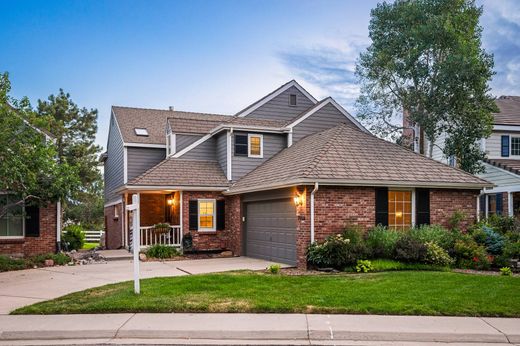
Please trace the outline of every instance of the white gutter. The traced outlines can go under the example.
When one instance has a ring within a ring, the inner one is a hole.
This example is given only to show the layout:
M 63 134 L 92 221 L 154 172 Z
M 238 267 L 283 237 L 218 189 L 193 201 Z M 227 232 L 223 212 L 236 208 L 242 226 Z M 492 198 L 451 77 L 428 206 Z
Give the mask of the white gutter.
M 318 191 L 319 187 L 319 183 L 315 182 L 314 188 L 312 192 L 311 193 L 311 200 L 310 211 L 311 223 L 310 236 L 310 240 L 311 244 L 314 243 L 315 235 L 315 217 L 314 213 L 315 199 L 315 193 Z
M 61 237 L 61 201 L 58 201 L 56 205 L 56 238 L 58 249 L 60 249 Z

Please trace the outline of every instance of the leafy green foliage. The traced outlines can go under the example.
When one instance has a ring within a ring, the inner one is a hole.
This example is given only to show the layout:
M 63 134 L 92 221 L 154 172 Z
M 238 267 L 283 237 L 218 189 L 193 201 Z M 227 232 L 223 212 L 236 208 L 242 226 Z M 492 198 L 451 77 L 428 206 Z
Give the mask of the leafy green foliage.
M 395 251 L 395 247 L 396 243 L 403 233 L 399 231 L 387 229 L 386 227 L 381 226 L 377 226 L 370 230 L 369 230 L 366 236 L 366 245 L 368 249 L 369 254 L 371 258 L 392 258 Z
M 456 259 L 458 266 L 463 268 L 482 269 L 489 269 L 491 263 L 491 259 L 486 252 L 485 247 L 477 244 L 469 235 L 460 239 L 455 242 L 454 249 L 454 255 Z
M 517 242 L 510 242 L 505 245 L 503 253 L 506 258 L 511 259 L 520 259 L 520 241 L 515 241 Z
M 20 259 L 8 257 L 9 256 L 0 255 L 0 272 L 1 272 L 26 269 L 27 265 L 24 259 Z
M 493 255 L 501 255 L 506 241 L 505 237 L 500 234 L 487 226 L 483 226 L 482 228 L 474 233 L 473 236 L 476 242 L 480 244 L 485 246 L 487 252 Z
M 267 269 L 269 273 L 274 274 L 279 274 L 281 269 L 281 266 L 278 264 L 271 264 Z
M 425 262 L 433 265 L 442 266 L 448 266 L 453 265 L 454 261 L 449 255 L 447 251 L 441 247 L 436 243 L 432 241 L 425 243 L 426 249 Z
M 78 250 L 82 248 L 85 242 L 85 235 L 83 227 L 80 225 L 72 224 L 65 227 L 62 237 L 63 243 L 64 241 L 68 250 Z
M 151 258 L 164 259 L 172 258 L 180 255 L 179 251 L 176 248 L 169 246 L 158 244 L 151 246 L 146 250 L 146 255 Z
M 424 261 L 426 254 L 427 249 L 425 245 L 417 239 L 413 238 L 410 234 L 407 234 L 402 237 L 396 242 L 395 253 L 395 259 L 405 262 L 420 262 Z
M 503 267 L 501 268 L 500 269 L 500 274 L 503 276 L 512 276 L 512 271 L 510 267 Z
M 31 257 L 23 258 L 13 258 L 6 256 L 0 255 L 0 272 L 17 270 L 21 270 L 29 268 L 38 267 L 44 266 L 45 260 L 49 259 L 53 260 L 55 265 L 64 265 L 68 264 L 71 260 L 71 258 L 65 254 L 60 252 L 56 254 L 51 253 L 39 255 Z
M 485 156 L 477 141 L 488 136 L 492 129 L 492 112 L 497 111 L 493 98 L 489 93 L 488 84 L 493 75 L 493 57 L 481 48 L 481 27 L 478 22 L 483 10 L 471 0 L 419 0 L 411 1 L 381 2 L 371 12 L 369 33 L 372 43 L 360 56 L 356 68 L 356 73 L 361 82 L 361 94 L 357 101 L 358 115 L 370 128 L 373 132 L 383 137 L 398 139 L 403 127 L 396 124 L 404 108 L 409 112 L 409 120 L 420 127 L 421 131 L 430 142 L 429 153 L 431 157 L 433 144 L 441 133 L 446 134 L 447 140 L 443 149 L 445 157 L 456 156 L 461 168 L 474 174 L 482 171 L 482 160 Z
M 314 243 L 309 246 L 307 258 L 309 264 L 322 268 L 333 268 L 341 270 L 350 265 L 355 264 L 359 258 L 364 257 L 366 249 L 364 245 L 363 239 L 360 235 L 360 230 L 349 228 L 342 234 L 332 235 L 326 238 L 326 239 L 322 244 Z M 352 236 L 353 242 L 352 240 L 346 236 Z
M 39 255 L 29 258 L 28 260 L 32 264 L 38 266 L 42 266 L 45 264 L 45 260 L 49 259 L 53 260 L 55 265 L 65 265 L 71 262 L 71 258 L 67 255 L 64 253 L 60 252 L 56 254 L 51 253 Z
M 441 247 L 446 250 L 452 249 L 454 242 L 454 233 L 438 225 L 423 225 L 418 228 L 410 229 L 410 236 L 414 239 L 422 243 L 433 242 Z
M 358 260 L 356 266 L 356 272 L 368 273 L 369 272 L 373 270 L 372 264 L 370 260 Z
M 446 267 L 427 264 L 417 263 L 408 263 L 387 259 L 377 259 L 371 261 L 373 270 L 374 272 L 393 271 L 405 271 L 409 270 L 418 271 L 447 271 L 450 269 Z

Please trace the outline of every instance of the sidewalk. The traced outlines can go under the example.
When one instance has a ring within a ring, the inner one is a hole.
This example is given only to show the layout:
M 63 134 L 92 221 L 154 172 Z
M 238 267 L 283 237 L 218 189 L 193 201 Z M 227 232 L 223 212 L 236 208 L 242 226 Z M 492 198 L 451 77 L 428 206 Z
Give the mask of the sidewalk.
M 176 314 L 115 314 L 93 315 L 54 315 L 0 316 L 0 345 L 52 344 L 146 344 L 152 342 L 156 344 L 281 344 L 306 345 L 313 344 L 330 345 L 334 344 L 365 345 L 381 345 L 385 342 L 415 345 L 422 343 L 465 343 L 520 344 L 520 319 L 457 317 L 346 315 L 286 314 Z

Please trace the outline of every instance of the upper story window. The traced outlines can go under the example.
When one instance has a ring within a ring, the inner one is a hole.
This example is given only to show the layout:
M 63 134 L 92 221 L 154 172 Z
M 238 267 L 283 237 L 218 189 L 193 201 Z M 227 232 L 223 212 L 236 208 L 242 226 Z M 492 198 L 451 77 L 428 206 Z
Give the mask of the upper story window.
M 166 151 L 167 156 L 170 156 L 175 154 L 176 152 L 176 135 L 172 133 L 168 133 L 167 135 L 166 133 Z
M 513 155 L 520 156 L 520 137 L 512 137 L 511 140 L 511 155 Z
M 297 106 L 297 95 L 295 94 L 290 94 L 289 97 L 289 106 Z
M 263 158 L 263 135 L 259 134 L 253 134 L 243 135 L 235 134 L 235 156 L 246 156 L 254 158 Z
M 149 135 L 147 129 L 145 128 L 134 128 L 135 134 L 138 136 L 147 136 Z

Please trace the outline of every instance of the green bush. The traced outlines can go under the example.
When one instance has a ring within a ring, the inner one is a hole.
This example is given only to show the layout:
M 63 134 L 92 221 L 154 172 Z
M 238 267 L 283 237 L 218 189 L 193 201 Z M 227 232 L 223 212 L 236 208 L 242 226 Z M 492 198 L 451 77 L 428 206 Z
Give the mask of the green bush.
M 371 260 L 372 271 L 376 272 L 393 271 L 419 270 L 424 271 L 448 271 L 449 269 L 448 267 L 438 266 L 428 264 L 416 263 L 406 263 L 393 260 L 383 259 L 378 259 L 374 260 Z
M 419 242 L 424 244 L 428 242 L 434 242 L 445 250 L 449 250 L 453 248 L 454 242 L 454 233 L 438 225 L 423 225 L 418 228 L 410 229 L 410 236 Z
M 448 221 L 450 228 L 451 231 L 460 232 L 461 224 L 466 218 L 467 217 L 465 213 L 461 211 L 455 211 L 449 219 Z
M 481 269 L 489 269 L 491 265 L 492 260 L 485 250 L 484 246 L 479 245 L 470 237 L 466 237 L 460 239 L 455 242 L 454 251 L 455 256 L 457 265 L 462 268 Z
M 520 259 L 520 241 L 515 241 L 517 242 L 509 242 L 504 246 L 503 255 L 505 258 L 510 259 Z
M 328 236 L 322 244 L 314 243 L 308 248 L 307 259 L 309 264 L 321 268 L 333 268 L 341 270 L 348 266 L 355 264 L 357 260 L 365 256 L 366 250 L 361 231 L 351 228 L 340 234 Z M 351 240 L 348 236 L 352 237 L 353 240 Z
M 10 271 L 15 270 L 19 270 L 26 269 L 28 266 L 26 262 L 22 259 L 12 258 L 7 256 L 1 255 L 0 256 L 0 272 Z
M 376 226 L 367 233 L 366 238 L 366 243 L 367 251 L 371 258 L 392 258 L 394 254 L 395 250 L 396 243 L 403 234 L 403 232 L 388 229 L 382 226 Z
M 501 268 L 500 269 L 500 274 L 503 276 L 512 276 L 512 271 L 510 267 L 503 267 Z
M 162 259 L 172 258 L 180 255 L 179 251 L 176 248 L 164 245 L 158 244 L 151 246 L 146 250 L 146 255 L 151 258 L 155 258 Z
M 509 232 L 518 232 L 520 225 L 517 219 L 513 217 L 496 215 L 495 213 L 483 221 L 484 223 L 497 232 L 503 235 Z
M 366 273 L 373 270 L 373 268 L 370 260 L 358 260 L 357 263 L 356 267 L 356 271 L 359 273 L 360 272 Z
M 279 274 L 280 270 L 281 270 L 281 266 L 278 264 L 271 264 L 267 269 L 269 273 L 274 274 Z
M 82 225 L 72 224 L 64 227 L 64 232 L 62 236 L 62 239 L 65 243 L 69 251 L 74 250 L 78 250 L 82 248 L 85 242 L 85 235 Z
M 420 262 L 424 261 L 426 254 L 426 247 L 423 243 L 418 240 L 414 238 L 409 234 L 407 234 L 402 237 L 396 242 L 395 253 L 395 259 L 405 262 Z
M 447 251 L 434 242 L 432 241 L 426 243 L 426 249 L 425 262 L 431 264 L 441 266 L 448 266 L 453 265 L 454 261 L 449 255 Z
M 71 258 L 67 255 L 61 252 L 56 254 L 52 253 L 43 254 L 32 257 L 28 259 L 27 260 L 33 265 L 39 266 L 43 266 L 45 264 L 45 260 L 51 259 L 53 260 L 55 265 L 65 265 L 71 262 Z
M 484 225 L 481 229 L 477 230 L 473 233 L 473 237 L 477 243 L 486 247 L 487 252 L 493 255 L 498 255 L 502 254 L 504 245 L 505 245 L 506 239 L 505 237 L 488 226 Z

